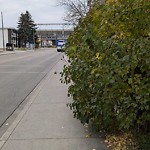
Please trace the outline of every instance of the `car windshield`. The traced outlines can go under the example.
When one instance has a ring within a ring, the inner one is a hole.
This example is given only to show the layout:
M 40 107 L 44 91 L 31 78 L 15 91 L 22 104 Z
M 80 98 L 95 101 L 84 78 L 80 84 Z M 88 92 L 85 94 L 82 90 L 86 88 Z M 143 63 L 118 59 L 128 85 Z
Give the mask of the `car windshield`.
M 57 45 L 60 46 L 64 45 L 65 43 L 65 41 L 58 41 Z

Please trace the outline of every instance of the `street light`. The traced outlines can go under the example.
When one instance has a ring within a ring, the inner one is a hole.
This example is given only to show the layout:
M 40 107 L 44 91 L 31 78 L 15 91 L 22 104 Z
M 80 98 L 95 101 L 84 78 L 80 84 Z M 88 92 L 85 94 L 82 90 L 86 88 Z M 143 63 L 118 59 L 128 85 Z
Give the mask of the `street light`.
M 3 13 L 1 11 L 1 16 L 2 28 L 2 32 L 3 44 L 3 52 L 5 50 L 5 46 L 4 37 L 4 30 L 3 17 Z

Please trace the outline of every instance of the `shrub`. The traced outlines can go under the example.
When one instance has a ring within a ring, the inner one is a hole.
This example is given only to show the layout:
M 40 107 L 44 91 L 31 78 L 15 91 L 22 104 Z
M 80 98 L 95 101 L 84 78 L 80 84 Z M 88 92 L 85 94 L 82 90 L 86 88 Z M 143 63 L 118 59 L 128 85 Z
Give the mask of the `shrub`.
M 73 111 L 75 117 L 81 120 L 82 123 L 86 123 L 93 122 L 95 127 L 102 128 L 109 131 L 138 129 L 138 131 L 143 131 L 148 132 L 148 127 L 150 124 L 150 24 L 150 1 L 144 0 L 112 0 L 108 0 L 105 5 L 96 6 L 92 8 L 84 19 L 80 21 L 73 34 L 69 37 L 66 53 L 69 57 L 70 61 L 70 65 L 64 68 L 62 75 L 66 84 L 72 83 L 69 88 L 69 93 L 73 98 L 73 102 L 68 105 Z

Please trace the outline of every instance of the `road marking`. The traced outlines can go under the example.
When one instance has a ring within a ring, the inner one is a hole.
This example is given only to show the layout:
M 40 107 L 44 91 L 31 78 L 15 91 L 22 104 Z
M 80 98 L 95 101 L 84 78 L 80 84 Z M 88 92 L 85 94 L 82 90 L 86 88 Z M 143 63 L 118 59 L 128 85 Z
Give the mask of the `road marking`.
M 2 136 L 0 139 L 0 150 L 2 150 L 2 149 L 6 143 L 9 139 L 12 133 L 16 131 L 15 130 L 22 120 L 25 115 L 28 111 L 33 103 L 36 99 L 36 98 L 42 89 L 43 87 L 49 79 L 53 73 L 54 71 L 54 69 L 60 60 L 55 63 L 53 65 L 46 76 L 40 81 L 40 82 L 26 98 L 27 101 L 27 99 L 29 100 L 25 106 L 24 106 L 22 110 L 18 115 L 15 120 L 14 120 L 10 126 Z M 15 112 L 17 110 L 16 108 Z
M 0 74 L 40 74 L 38 73 L 44 74 L 48 72 L 14 72 L 8 71 L 10 72 L 0 72 Z
M 45 66 L 39 65 L 0 65 L 0 67 L 43 67 Z
M 31 57 L 32 57 L 32 52 L 31 54 L 24 56 L 20 56 L 16 58 L 12 58 L 9 60 L 4 61 L 0 62 L 1 64 L 6 63 L 7 63 L 18 60 L 28 57 L 28 58 Z

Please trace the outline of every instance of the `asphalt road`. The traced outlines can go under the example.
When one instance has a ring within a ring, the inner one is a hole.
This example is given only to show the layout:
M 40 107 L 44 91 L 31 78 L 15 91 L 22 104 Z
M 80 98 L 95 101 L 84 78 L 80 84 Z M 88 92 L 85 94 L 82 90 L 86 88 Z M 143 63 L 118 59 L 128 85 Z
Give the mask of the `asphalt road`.
M 5 122 L 6 124 L 6 121 L 13 113 L 18 107 L 33 90 L 39 83 L 61 58 L 63 53 L 59 53 L 55 50 L 57 49 L 46 49 L 34 51 L 20 52 L 16 52 L 15 54 L 7 55 L 1 55 L 0 58 L 0 128 Z

